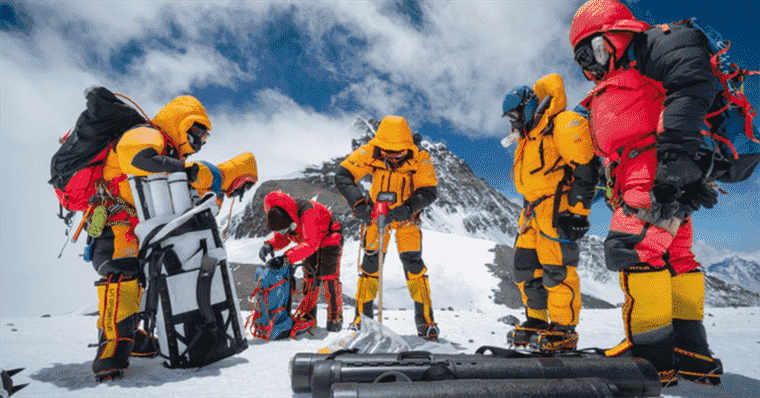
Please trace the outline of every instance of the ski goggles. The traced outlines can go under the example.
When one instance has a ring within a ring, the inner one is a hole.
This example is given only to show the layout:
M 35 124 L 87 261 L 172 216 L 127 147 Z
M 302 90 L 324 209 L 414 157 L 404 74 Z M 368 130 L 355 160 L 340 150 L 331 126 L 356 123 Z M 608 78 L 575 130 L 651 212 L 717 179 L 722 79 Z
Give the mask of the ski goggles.
M 195 142 L 191 142 L 191 146 L 194 148 L 200 148 L 200 146 L 204 145 L 210 134 L 206 126 L 199 123 L 194 123 L 187 132 L 188 136 Z
M 520 113 L 517 109 L 513 110 L 507 112 L 502 116 L 507 118 L 511 121 L 514 122 L 519 120 L 520 118 Z
M 405 158 L 407 154 L 407 150 L 397 151 L 390 151 L 382 150 L 381 148 L 381 156 L 385 159 L 389 160 L 390 161 L 399 161 Z

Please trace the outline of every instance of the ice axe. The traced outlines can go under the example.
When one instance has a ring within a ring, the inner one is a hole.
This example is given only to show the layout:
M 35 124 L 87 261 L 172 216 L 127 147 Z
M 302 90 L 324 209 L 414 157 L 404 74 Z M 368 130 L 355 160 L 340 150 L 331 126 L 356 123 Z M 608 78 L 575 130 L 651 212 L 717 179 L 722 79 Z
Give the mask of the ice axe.
M 18 385 L 15 385 L 10 377 L 14 375 L 25 369 L 23 368 L 16 368 L 18 369 L 7 370 L 9 371 L 3 370 L 1 372 L 2 386 L 0 386 L 0 397 L 4 398 L 9 397 L 15 393 L 28 385 L 29 383 L 22 384 Z
M 378 322 L 382 323 L 383 289 L 384 236 L 388 222 L 387 216 L 388 214 L 389 206 L 397 201 L 397 194 L 394 192 L 385 191 L 378 193 L 375 202 L 374 209 L 371 215 L 373 220 L 378 228 L 379 242 L 378 281 L 379 300 L 378 305 Z

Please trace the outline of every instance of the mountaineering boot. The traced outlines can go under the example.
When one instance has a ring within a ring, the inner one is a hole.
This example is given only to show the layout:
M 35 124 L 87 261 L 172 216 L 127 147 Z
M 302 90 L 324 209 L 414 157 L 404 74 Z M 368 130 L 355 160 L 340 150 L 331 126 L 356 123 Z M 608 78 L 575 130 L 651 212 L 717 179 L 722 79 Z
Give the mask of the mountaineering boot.
M 438 336 L 440 331 L 433 317 L 433 313 L 429 287 L 428 278 L 424 270 L 418 274 L 413 274 L 407 271 L 407 284 L 410 295 L 414 302 L 415 314 L 415 324 L 417 329 L 418 335 L 429 341 L 438 341 Z
M 538 332 L 530 338 L 530 347 L 541 352 L 550 353 L 573 350 L 577 349 L 578 336 L 574 326 L 568 326 L 551 323 L 549 328 Z
M 348 329 L 354 331 L 359 331 L 361 326 L 361 316 L 360 314 L 356 316 L 353 322 L 349 325 Z
M 417 330 L 418 336 L 419 336 L 426 340 L 434 342 L 438 342 L 438 337 L 440 331 L 436 323 L 430 324 L 416 324 Z
M 158 339 L 154 336 L 149 336 L 145 330 L 137 329 L 134 340 L 136 340 L 130 356 L 152 358 L 158 355 Z
M 720 385 L 721 381 L 720 377 L 723 373 L 723 369 L 721 360 L 717 358 L 712 358 L 675 347 L 675 352 L 679 366 L 678 375 L 686 379 L 702 385 Z
M 92 364 L 92 368 L 98 381 L 113 379 L 120 377 L 129 364 L 129 358 L 135 344 L 135 335 L 137 328 L 137 313 L 139 309 L 142 289 L 138 282 L 137 278 L 115 274 L 111 274 L 96 283 L 99 299 L 99 310 L 100 316 L 98 320 L 99 342 L 96 356 Z
M 329 279 L 324 281 L 324 292 L 326 300 L 328 304 L 327 313 L 327 322 L 326 329 L 330 332 L 336 332 L 342 330 L 343 320 L 343 314 L 342 285 L 338 279 Z
M 697 320 L 673 319 L 674 332 L 677 337 L 674 341 L 674 349 L 675 359 L 677 363 L 678 375 L 683 378 L 704 385 L 719 385 L 721 381 L 720 376 L 723 372 L 722 364 L 719 359 L 713 358 L 706 339 L 706 333 L 702 321 Z
M 529 345 L 531 338 L 541 331 L 545 331 L 549 328 L 549 324 L 542 320 L 534 318 L 528 317 L 526 321 L 519 325 L 515 326 L 515 328 L 507 333 L 507 344 L 511 346 L 524 347 Z
M 343 312 L 342 285 L 339 279 L 330 277 L 323 281 L 325 299 L 327 302 L 327 325 L 326 329 L 329 331 L 339 331 L 342 329 L 343 317 Z
M 341 319 L 340 321 L 328 321 L 326 326 L 326 330 L 329 332 L 338 332 L 342 330 L 343 323 Z
M 378 280 L 377 275 L 370 275 L 362 272 L 358 280 L 356 297 L 356 317 L 349 328 L 356 331 L 360 329 L 361 313 L 368 317 L 373 318 L 374 300 L 378 291 Z

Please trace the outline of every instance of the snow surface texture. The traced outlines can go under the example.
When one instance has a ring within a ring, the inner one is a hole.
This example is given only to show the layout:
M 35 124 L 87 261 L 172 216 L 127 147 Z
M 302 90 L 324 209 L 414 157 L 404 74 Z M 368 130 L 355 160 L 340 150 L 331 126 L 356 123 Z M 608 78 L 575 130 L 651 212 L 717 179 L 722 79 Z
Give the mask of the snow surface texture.
M 340 334 L 325 332 L 326 308 L 320 304 L 318 315 L 319 328 L 294 340 L 267 342 L 249 337 L 250 347 L 242 353 L 199 369 L 172 370 L 162 366 L 163 359 L 133 358 L 124 378 L 114 382 L 96 384 L 90 367 L 96 350 L 87 345 L 96 342 L 96 317 L 85 315 L 97 310 L 94 304 L 65 316 L 34 318 L 0 318 L 0 365 L 4 369 L 27 368 L 13 378 L 16 384 L 31 383 L 13 397 L 121 397 L 134 396 L 159 397 L 308 397 L 308 394 L 292 394 L 287 364 L 297 352 L 314 352 L 326 346 Z M 458 352 L 471 354 L 482 345 L 506 347 L 506 332 L 512 328 L 498 320 L 509 314 L 523 320 L 523 312 L 495 304 L 492 297 L 499 282 L 483 264 L 493 261 L 493 242 L 425 230 L 423 234 L 423 258 L 428 266 L 435 319 L 440 326 L 443 352 L 454 347 Z M 705 324 L 711 349 L 723 361 L 725 372 L 722 387 L 707 387 L 684 381 L 677 387 L 663 389 L 663 397 L 757 397 L 760 390 L 760 308 L 756 307 L 706 308 Z M 403 337 L 415 336 L 412 301 L 408 294 L 393 238 L 384 269 L 384 324 Z M 624 338 L 620 309 L 596 310 L 583 309 L 580 315 L 579 347 L 612 347 Z M 349 240 L 344 247 L 341 278 L 345 294 L 353 297 L 356 287 L 358 242 Z M 250 264 L 258 262 L 257 255 L 262 239 L 227 240 L 226 244 L 229 261 Z M 344 307 L 346 326 L 353 316 L 354 307 Z M 606 296 L 599 287 L 597 294 Z
M 46 318 L 2 318 L 0 349 L 2 355 L 1 364 L 4 369 L 26 367 L 24 371 L 14 376 L 14 383 L 31 383 L 13 397 L 300 397 L 307 398 L 309 394 L 292 394 L 287 364 L 295 354 L 301 352 L 315 352 L 329 343 L 338 335 L 317 327 L 313 335 L 306 334 L 294 340 L 266 342 L 249 336 L 250 347 L 240 354 L 199 369 L 168 369 L 162 366 L 162 358 L 133 358 L 123 378 L 117 381 L 97 384 L 92 376 L 91 363 L 96 350 L 87 345 L 96 342 L 95 328 L 96 316 L 71 315 Z M 722 387 L 706 387 L 679 380 L 679 386 L 663 389 L 662 397 L 756 397 L 760 387 L 760 347 L 757 324 L 760 307 L 718 308 L 706 310 L 705 324 L 711 348 L 723 362 L 725 370 Z M 482 345 L 505 346 L 505 334 L 511 328 L 497 320 L 507 314 L 522 317 L 521 311 L 504 309 L 496 313 L 468 309 L 436 312 L 436 319 L 441 327 L 441 338 L 445 347 L 454 342 L 459 352 L 471 354 Z M 622 323 L 619 309 L 582 311 L 578 329 L 580 336 L 579 347 L 612 347 L 623 338 Z M 402 336 L 414 335 L 413 312 L 409 310 L 386 309 L 383 323 Z M 320 304 L 318 315 L 318 324 L 325 325 L 326 308 Z M 347 306 L 344 311 L 349 314 L 354 309 Z M 440 282 L 433 285 L 432 289 L 441 288 Z

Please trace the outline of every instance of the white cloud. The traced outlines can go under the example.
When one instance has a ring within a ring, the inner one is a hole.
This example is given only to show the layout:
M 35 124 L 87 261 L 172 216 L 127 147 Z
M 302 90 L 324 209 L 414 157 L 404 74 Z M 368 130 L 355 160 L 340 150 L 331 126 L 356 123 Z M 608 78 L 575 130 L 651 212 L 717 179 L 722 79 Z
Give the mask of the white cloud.
M 319 164 L 331 158 L 348 154 L 351 150 L 349 129 L 356 116 L 348 115 L 329 117 L 298 105 L 291 99 L 274 90 L 267 90 L 257 95 L 257 102 L 261 104 L 261 108 L 251 108 L 241 111 L 223 110 L 210 116 L 214 127 L 208 143 L 197 156 L 219 164 L 243 151 L 251 151 L 256 157 L 261 181 L 301 171 L 306 165 Z
M 572 62 L 570 46 L 567 42 L 567 26 L 557 22 L 564 20 L 575 11 L 572 4 L 563 2 L 425 2 L 421 4 L 424 22 L 422 30 L 417 30 L 397 16 L 382 13 L 383 5 L 379 3 L 331 3 L 336 20 L 351 28 L 354 34 L 367 38 L 369 50 L 363 55 L 365 61 L 390 77 L 390 83 L 382 84 L 374 75 L 351 85 L 336 97 L 340 99 L 354 95 L 361 98 L 366 106 L 373 110 L 393 112 L 392 102 L 406 97 L 397 85 L 406 85 L 425 94 L 430 102 L 431 112 L 420 116 L 449 119 L 460 128 L 483 134 L 500 135 L 504 124 L 500 117 L 500 103 L 505 92 L 514 85 L 531 85 L 540 77 L 555 70 L 558 55 Z M 570 104 L 577 103 L 590 87 L 585 87 L 582 92 L 570 93 Z M 406 104 L 398 103 L 397 108 Z

